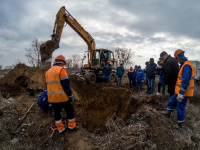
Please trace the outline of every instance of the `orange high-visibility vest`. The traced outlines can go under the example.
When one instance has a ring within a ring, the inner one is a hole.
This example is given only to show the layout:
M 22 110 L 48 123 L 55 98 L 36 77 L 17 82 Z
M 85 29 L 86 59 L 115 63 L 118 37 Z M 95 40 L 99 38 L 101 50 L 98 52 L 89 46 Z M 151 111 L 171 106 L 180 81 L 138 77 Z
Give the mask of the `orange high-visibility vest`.
M 62 70 L 62 73 L 63 72 L 62 68 L 63 70 L 64 68 L 60 66 L 54 66 L 48 70 L 45 75 L 46 79 L 47 89 L 48 99 L 49 103 L 54 103 L 65 102 L 70 99 L 69 98 L 68 96 L 63 89 L 62 84 L 61 86 L 60 80 L 68 78 L 67 75 L 66 69 L 64 72 L 64 74 L 61 74 L 61 70 Z
M 129 68 L 128 72 L 134 72 L 134 70 L 130 70 Z
M 179 94 L 180 88 L 182 91 L 186 91 L 185 92 L 184 96 L 188 97 L 192 97 L 194 93 L 194 81 L 195 71 L 193 66 L 191 62 L 189 61 L 185 61 L 185 62 L 181 68 L 179 72 L 178 77 L 176 82 L 175 91 L 176 94 Z M 183 71 L 183 67 L 186 65 L 190 65 L 190 66 L 192 70 L 191 76 L 189 84 L 190 85 L 186 88 L 188 89 L 185 89 L 181 88 L 183 77 L 182 79 L 183 75 L 182 77 Z

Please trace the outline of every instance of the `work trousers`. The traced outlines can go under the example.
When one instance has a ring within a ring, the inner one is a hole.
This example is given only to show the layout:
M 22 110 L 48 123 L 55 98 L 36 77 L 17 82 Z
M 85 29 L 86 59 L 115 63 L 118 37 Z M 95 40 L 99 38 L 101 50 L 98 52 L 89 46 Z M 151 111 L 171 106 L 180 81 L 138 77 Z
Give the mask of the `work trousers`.
M 133 86 L 133 82 L 134 84 L 133 78 L 129 78 L 129 85 L 131 89 Z
M 103 78 L 105 83 L 109 83 L 109 81 L 110 75 L 105 75 L 104 73 Z
M 137 80 L 136 83 L 136 89 L 138 89 L 138 88 L 142 89 L 143 85 L 143 84 L 142 80 Z
M 148 94 L 153 94 L 154 90 L 154 86 L 155 78 L 148 78 Z
M 178 123 L 184 122 L 185 120 L 185 108 L 187 103 L 188 97 L 184 97 L 184 98 L 180 103 L 177 99 L 177 96 L 179 95 L 175 94 L 174 95 L 170 97 L 170 99 L 168 103 L 167 110 L 174 110 L 172 109 L 176 108 L 177 114 Z
M 119 87 L 117 86 L 121 87 L 121 83 L 122 77 L 123 76 L 117 75 L 117 82 L 116 86 Z
M 72 105 L 70 100 L 69 100 L 65 102 L 56 103 L 52 103 L 52 104 L 54 111 L 54 117 L 55 121 L 58 121 L 62 119 L 61 113 L 62 109 L 62 107 L 65 111 L 67 115 L 68 120 L 74 119 L 75 117 L 74 109 L 73 105 Z
M 161 82 L 163 83 L 158 83 L 158 90 L 159 94 L 162 86 L 162 93 L 164 96 L 165 92 L 165 82 Z

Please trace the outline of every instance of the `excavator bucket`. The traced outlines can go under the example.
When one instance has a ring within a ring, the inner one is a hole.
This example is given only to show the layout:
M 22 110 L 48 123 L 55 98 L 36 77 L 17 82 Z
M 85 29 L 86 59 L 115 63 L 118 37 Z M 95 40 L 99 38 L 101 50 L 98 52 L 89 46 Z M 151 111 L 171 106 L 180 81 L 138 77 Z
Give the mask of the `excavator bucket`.
M 52 55 L 53 51 L 57 49 L 58 47 L 59 49 L 59 44 L 56 42 L 49 40 L 45 42 L 46 43 L 41 44 L 40 49 L 41 61 L 44 62 L 50 58 L 52 57 Z

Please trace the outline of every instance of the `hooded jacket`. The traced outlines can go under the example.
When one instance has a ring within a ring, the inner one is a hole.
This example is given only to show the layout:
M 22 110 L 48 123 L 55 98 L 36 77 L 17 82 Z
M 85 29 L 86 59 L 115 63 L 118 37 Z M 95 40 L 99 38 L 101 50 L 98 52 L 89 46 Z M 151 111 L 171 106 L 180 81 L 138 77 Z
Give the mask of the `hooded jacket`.
M 146 74 L 147 78 L 155 78 L 155 73 L 157 65 L 157 64 L 154 63 L 154 60 L 153 58 L 150 59 L 150 63 L 147 67 L 146 70 Z M 151 63 L 152 61 L 153 63 Z

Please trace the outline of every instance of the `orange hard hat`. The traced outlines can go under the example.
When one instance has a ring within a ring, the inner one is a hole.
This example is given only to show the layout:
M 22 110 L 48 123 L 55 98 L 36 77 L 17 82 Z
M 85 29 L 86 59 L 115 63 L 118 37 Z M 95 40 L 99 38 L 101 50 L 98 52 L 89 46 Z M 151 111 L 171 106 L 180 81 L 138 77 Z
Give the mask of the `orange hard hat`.
M 182 53 L 184 53 L 186 52 L 180 49 L 177 49 L 174 53 L 174 58 L 177 59 L 177 56 Z
M 65 65 L 67 65 L 67 63 L 65 57 L 62 55 L 60 55 L 56 57 L 55 60 L 56 62 L 56 60 L 60 60 L 64 62 Z
M 110 61 L 108 59 L 107 64 L 110 64 Z

